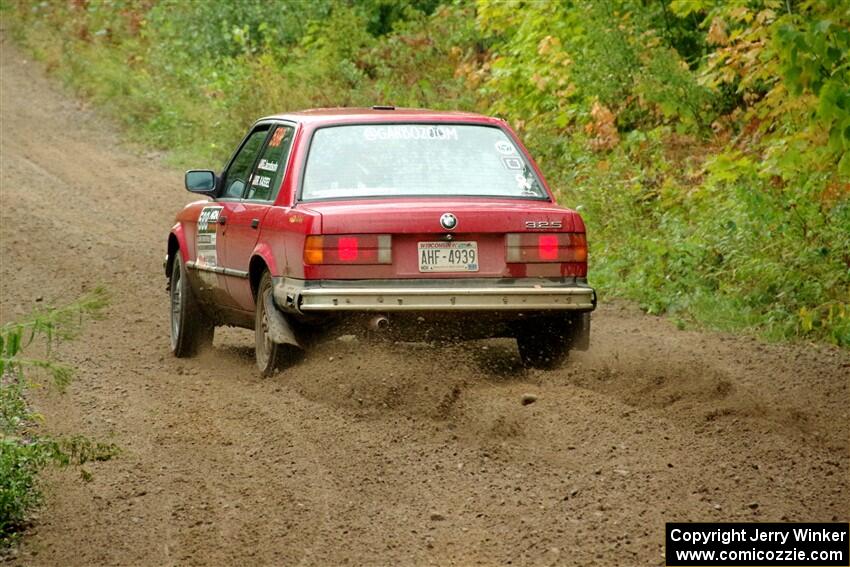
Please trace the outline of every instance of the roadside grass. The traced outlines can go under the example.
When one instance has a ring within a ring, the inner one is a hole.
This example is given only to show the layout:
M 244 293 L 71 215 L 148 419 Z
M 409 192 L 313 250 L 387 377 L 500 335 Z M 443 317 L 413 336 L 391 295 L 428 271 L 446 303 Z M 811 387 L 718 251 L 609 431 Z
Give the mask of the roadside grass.
M 88 462 L 109 460 L 119 453 L 115 444 L 98 442 L 80 435 L 56 437 L 43 432 L 45 417 L 33 411 L 27 396 L 32 390 L 49 386 L 62 392 L 73 378 L 73 368 L 55 359 L 54 348 L 58 342 L 74 339 L 85 318 L 98 317 L 107 302 L 107 295 L 101 287 L 64 307 L 39 309 L 20 321 L 6 324 L 0 327 L 0 439 L 0 549 L 11 546 L 26 528 L 29 513 L 40 504 L 42 497 L 38 479 L 39 472 L 47 467 L 77 467 L 83 480 L 88 481 L 92 475 L 83 467 Z M 44 354 L 30 357 L 28 352 L 39 347 Z

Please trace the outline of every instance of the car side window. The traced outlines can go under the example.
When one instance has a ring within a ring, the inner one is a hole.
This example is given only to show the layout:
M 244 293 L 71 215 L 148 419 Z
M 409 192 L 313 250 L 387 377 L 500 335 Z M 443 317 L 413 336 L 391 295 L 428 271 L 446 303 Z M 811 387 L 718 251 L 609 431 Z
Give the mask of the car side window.
M 220 198 L 241 198 L 248 183 L 257 155 L 267 136 L 269 125 L 262 125 L 252 132 L 232 161 L 225 175 L 224 186 L 225 188 Z
M 281 183 L 292 143 L 294 130 L 291 126 L 283 125 L 276 125 L 273 130 L 250 179 L 250 186 L 245 198 L 249 200 L 257 200 L 268 201 L 274 199 Z

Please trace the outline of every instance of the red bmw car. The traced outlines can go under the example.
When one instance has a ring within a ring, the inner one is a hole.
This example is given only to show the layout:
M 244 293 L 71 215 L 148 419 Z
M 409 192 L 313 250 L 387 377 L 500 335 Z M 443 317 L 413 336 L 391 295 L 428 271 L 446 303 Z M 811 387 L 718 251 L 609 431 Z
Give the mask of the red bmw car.
M 205 197 L 180 211 L 168 237 L 165 272 L 169 282 L 172 352 L 179 357 L 191 356 L 212 342 L 215 326 L 230 325 L 255 329 L 257 366 L 264 375 L 273 373 L 322 334 L 342 325 L 360 325 L 407 340 L 456 340 L 501 337 L 515 337 L 523 364 L 542 368 L 557 366 L 571 350 L 589 348 L 590 312 L 596 307 L 596 293 L 587 283 L 587 244 L 584 224 L 578 212 L 558 206 L 538 167 L 509 126 L 500 119 L 467 113 L 373 107 L 369 109 L 321 109 L 267 117 L 255 122 L 221 173 L 191 169 L 185 176 L 186 189 Z

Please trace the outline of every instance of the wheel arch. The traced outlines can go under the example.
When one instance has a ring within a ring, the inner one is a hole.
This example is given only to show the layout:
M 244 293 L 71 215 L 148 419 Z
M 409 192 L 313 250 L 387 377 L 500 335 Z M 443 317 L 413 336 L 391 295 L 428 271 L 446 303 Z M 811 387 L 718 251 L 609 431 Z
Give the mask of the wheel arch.
M 167 278 L 171 277 L 175 255 L 179 252 L 184 262 L 188 259 L 188 251 L 182 227 L 179 223 L 174 226 L 169 234 L 167 242 L 167 251 L 164 269 Z
M 173 234 L 169 234 L 167 248 L 167 252 L 165 266 L 165 274 L 167 278 L 170 278 L 172 274 L 175 255 L 179 250 L 179 243 L 176 236 Z
M 259 286 L 260 280 L 264 271 L 268 270 L 273 277 L 278 274 L 277 268 L 271 248 L 266 243 L 259 243 L 255 249 L 249 262 L 249 278 L 252 295 L 256 298 Z
M 249 278 L 252 294 L 256 299 L 261 278 L 263 273 L 269 269 L 266 261 L 261 255 L 255 255 L 250 259 L 249 268 Z

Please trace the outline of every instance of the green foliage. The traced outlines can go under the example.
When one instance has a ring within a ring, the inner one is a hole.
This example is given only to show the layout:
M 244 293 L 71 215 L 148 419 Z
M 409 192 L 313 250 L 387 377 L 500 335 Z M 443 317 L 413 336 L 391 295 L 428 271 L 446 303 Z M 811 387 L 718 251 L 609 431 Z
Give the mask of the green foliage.
M 674 313 L 680 321 L 696 319 L 726 329 L 752 329 L 773 337 L 807 336 L 850 347 L 850 174 L 846 171 L 847 99 L 850 95 L 847 59 L 848 9 L 841 3 L 803 2 L 795 13 L 783 13 L 785 2 L 660 2 L 661 12 L 630 0 L 605 0 L 598 2 L 519 4 L 480 1 L 479 28 L 501 40 L 491 47 L 490 68 L 481 89 L 490 107 L 521 127 L 564 201 L 581 205 L 590 231 L 592 274 L 606 292 L 638 300 L 651 313 Z M 695 30 L 703 30 L 704 40 L 694 37 Z
M 520 132 L 564 203 L 581 207 L 591 237 L 591 276 L 604 293 L 632 298 L 654 313 L 673 313 L 680 323 L 699 321 L 719 328 L 752 330 L 770 337 L 812 338 L 850 347 L 850 52 L 850 5 L 837 0 L 573 0 L 569 2 L 527 2 L 523 0 L 324 0 L 317 2 L 180 2 L 176 0 L 116 0 L 33 3 L 15 0 L 10 11 L 15 33 L 75 88 L 123 120 L 142 141 L 171 150 L 176 162 L 197 166 L 222 161 L 252 120 L 261 115 L 307 107 L 393 103 L 398 105 L 475 110 L 506 117 Z
M 82 467 L 86 462 L 107 460 L 118 452 L 114 445 L 95 442 L 81 436 L 55 438 L 39 433 L 38 426 L 43 417 L 32 412 L 26 398 L 28 389 L 42 386 L 36 381 L 39 376 L 49 376 L 56 387 L 64 388 L 72 376 L 71 368 L 52 359 L 51 349 L 58 341 L 72 339 L 78 331 L 84 316 L 96 316 L 106 303 L 106 295 L 102 289 L 97 289 L 76 302 L 61 308 L 39 310 L 22 322 L 6 324 L 0 328 L 0 440 L 0 545 L 8 545 L 25 522 L 27 512 L 39 503 L 41 496 L 37 486 L 37 473 L 48 465 Z M 42 358 L 24 358 L 24 352 L 38 338 L 47 352 Z M 89 475 L 84 469 L 80 469 L 84 479 Z
M 224 61 L 231 58 L 271 51 L 283 54 L 295 45 L 306 31 L 308 22 L 326 17 L 331 10 L 331 1 L 298 2 L 257 0 L 245 0 L 238 2 L 187 2 L 180 0 L 168 0 L 154 4 L 139 22 L 142 34 L 156 41 L 151 46 L 155 51 L 155 56 L 169 59 L 175 71 L 188 70 L 193 62 Z M 114 9 L 102 4 L 94 9 L 106 16 L 115 13 Z
M 812 19 L 789 18 L 788 22 L 776 27 L 775 42 L 780 57 L 782 74 L 788 89 L 792 94 L 800 95 L 808 91 L 817 97 L 816 118 L 821 125 L 828 130 L 829 148 L 841 156 L 839 170 L 850 178 L 850 27 L 850 8 L 845 7 L 842 15 L 840 8 L 832 11 L 816 11 Z

